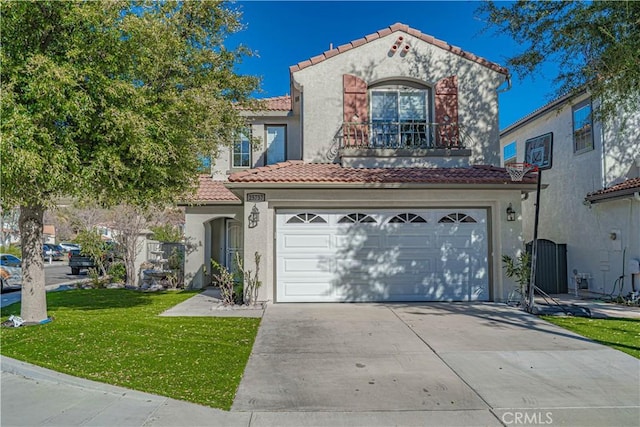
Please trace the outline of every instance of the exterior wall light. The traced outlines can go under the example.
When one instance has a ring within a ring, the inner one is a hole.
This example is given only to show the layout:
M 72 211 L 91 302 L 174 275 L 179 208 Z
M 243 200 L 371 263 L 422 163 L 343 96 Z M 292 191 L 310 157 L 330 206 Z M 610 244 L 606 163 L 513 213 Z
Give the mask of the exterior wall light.
M 507 221 L 515 221 L 516 219 L 516 213 L 514 209 L 513 208 L 511 203 L 510 202 L 506 210 L 507 217 Z
M 256 204 L 254 204 L 252 208 L 251 212 L 248 217 L 248 226 L 249 228 L 253 228 L 257 226 L 259 222 L 260 213 L 258 208 Z

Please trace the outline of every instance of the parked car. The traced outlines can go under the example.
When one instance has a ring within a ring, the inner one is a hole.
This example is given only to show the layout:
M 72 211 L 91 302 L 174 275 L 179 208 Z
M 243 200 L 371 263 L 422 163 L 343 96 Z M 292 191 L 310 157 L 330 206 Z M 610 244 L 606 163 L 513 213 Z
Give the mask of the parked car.
M 11 254 L 0 254 L 0 266 L 19 267 L 21 267 L 21 259 Z
M 81 250 L 77 249 L 73 249 L 68 252 L 68 264 L 71 269 L 71 275 L 79 275 L 82 270 L 88 270 L 96 267 L 95 260 L 89 256 L 81 253 Z M 113 241 L 105 242 L 104 266 L 106 267 L 116 260 L 122 259 L 117 246 Z
M 79 250 L 81 249 L 79 244 L 74 243 L 70 242 L 62 242 L 57 246 L 60 246 L 64 252 L 69 252 L 72 250 Z
M 18 289 L 21 287 L 22 279 L 22 272 L 21 267 L 5 266 L 0 266 L 0 292 L 11 289 Z
M 43 247 L 43 258 L 46 259 L 61 260 L 63 259 L 63 255 L 61 250 L 56 246 L 58 245 L 48 244 L 44 244 Z

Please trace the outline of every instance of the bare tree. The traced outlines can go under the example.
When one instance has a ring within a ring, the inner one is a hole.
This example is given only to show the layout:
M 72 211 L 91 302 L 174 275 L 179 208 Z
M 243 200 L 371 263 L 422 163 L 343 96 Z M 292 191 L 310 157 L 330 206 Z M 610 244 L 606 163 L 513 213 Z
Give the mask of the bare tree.
M 0 244 L 4 246 L 9 246 L 11 242 L 17 240 L 19 235 L 19 211 L 18 207 L 13 209 L 0 209 L 1 221 L 1 240 Z
M 131 286 L 137 286 L 135 263 L 137 255 L 141 250 L 145 240 L 141 238 L 149 220 L 149 213 L 144 211 L 140 208 L 125 204 L 124 203 L 111 211 L 109 220 L 109 224 L 113 231 L 113 237 L 118 246 L 119 251 L 122 256 L 126 269 L 126 283 Z

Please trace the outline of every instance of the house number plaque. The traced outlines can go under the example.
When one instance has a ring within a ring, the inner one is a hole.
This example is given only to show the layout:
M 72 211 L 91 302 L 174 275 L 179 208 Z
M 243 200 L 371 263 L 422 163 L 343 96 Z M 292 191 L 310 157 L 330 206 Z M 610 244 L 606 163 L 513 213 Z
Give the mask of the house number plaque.
M 246 201 L 249 202 L 253 202 L 255 203 L 260 202 L 264 202 L 265 200 L 265 194 L 263 193 L 247 193 L 246 196 Z

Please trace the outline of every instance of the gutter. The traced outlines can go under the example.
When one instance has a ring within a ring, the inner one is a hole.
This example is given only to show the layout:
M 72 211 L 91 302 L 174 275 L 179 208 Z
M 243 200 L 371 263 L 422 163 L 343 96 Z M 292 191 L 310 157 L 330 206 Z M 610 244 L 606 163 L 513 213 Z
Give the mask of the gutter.
M 609 193 L 589 196 L 589 195 L 585 197 L 584 201 L 589 204 L 593 204 L 617 200 L 631 198 L 637 201 L 640 201 L 640 193 L 637 188 L 632 188 Z

